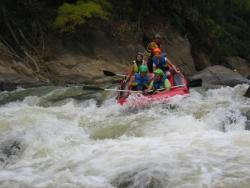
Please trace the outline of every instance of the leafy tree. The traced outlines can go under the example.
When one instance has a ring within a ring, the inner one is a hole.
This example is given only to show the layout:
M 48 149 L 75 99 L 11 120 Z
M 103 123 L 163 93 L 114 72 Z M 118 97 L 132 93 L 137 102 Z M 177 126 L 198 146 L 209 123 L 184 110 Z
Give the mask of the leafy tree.
M 92 18 L 98 18 L 106 20 L 108 20 L 110 13 L 109 15 L 110 6 L 106 0 L 94 1 L 90 1 L 78 0 L 77 2 L 73 4 L 69 3 L 65 3 L 59 7 L 58 11 L 58 15 L 55 20 L 54 25 L 62 31 L 74 31 L 76 27 L 77 26 L 85 24 L 86 22 Z

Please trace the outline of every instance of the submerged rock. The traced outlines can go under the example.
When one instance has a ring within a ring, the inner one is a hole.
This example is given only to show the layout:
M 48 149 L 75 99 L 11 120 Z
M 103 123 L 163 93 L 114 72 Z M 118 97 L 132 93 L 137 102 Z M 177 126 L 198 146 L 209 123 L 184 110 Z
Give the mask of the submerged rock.
M 250 85 L 246 92 L 244 96 L 250 98 Z M 250 115 L 249 116 L 250 118 Z
M 247 118 L 246 127 L 245 128 L 246 130 L 250 130 L 250 111 L 248 111 L 248 113 L 247 111 L 245 115 Z M 249 88 L 249 90 L 250 90 L 250 89 Z
M 0 153 L 0 162 L 6 164 L 7 164 L 22 152 L 22 149 L 20 141 L 14 140 L 10 140 L 6 141 L 2 143 L 1 142 Z

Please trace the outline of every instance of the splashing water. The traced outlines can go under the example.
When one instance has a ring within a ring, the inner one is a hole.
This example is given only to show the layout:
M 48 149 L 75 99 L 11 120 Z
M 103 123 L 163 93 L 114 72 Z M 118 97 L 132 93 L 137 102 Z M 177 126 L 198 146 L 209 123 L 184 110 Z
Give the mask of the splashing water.
M 21 101 L 13 102 L 0 106 L 0 187 L 85 187 L 89 188 L 134 187 L 193 187 L 249 187 L 250 181 L 250 133 L 245 128 L 247 119 L 243 114 L 250 109 L 250 100 L 242 96 L 248 86 L 241 85 L 233 88 L 225 87 L 218 89 L 204 91 L 191 90 L 191 95 L 185 98 L 178 96 L 172 98 L 169 104 L 157 104 L 150 108 L 131 110 L 127 107 L 118 106 L 112 97 L 103 101 L 102 106 L 96 105 L 96 100 L 80 100 L 68 99 L 58 103 L 44 106 L 40 104 L 46 97 L 27 96 Z M 52 93 L 46 95 L 51 97 Z

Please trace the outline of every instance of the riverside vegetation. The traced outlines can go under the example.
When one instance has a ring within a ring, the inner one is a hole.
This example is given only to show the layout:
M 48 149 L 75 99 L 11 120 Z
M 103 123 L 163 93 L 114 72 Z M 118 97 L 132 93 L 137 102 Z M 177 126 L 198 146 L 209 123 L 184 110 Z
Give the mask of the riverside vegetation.
M 52 79 L 50 67 L 48 67 L 48 63 L 52 60 L 56 59 L 55 55 L 58 51 L 65 54 L 65 49 L 61 47 L 67 43 L 67 51 L 77 52 L 79 44 L 77 44 L 78 39 L 85 37 L 81 43 L 86 43 L 84 48 L 88 48 L 89 43 L 93 42 L 95 35 L 92 35 L 88 41 L 86 41 L 90 34 L 99 30 L 103 31 L 105 37 L 114 39 L 118 42 L 146 44 L 149 39 L 152 32 L 159 32 L 154 28 L 164 28 L 168 31 L 171 30 L 188 39 L 191 45 L 191 51 L 192 55 L 199 54 L 205 54 L 212 64 L 217 64 L 227 57 L 241 57 L 249 66 L 250 55 L 250 2 L 247 0 L 234 0 L 202 1 L 192 0 L 187 2 L 179 0 L 141 0 L 137 1 L 129 0 L 122 1 L 108 0 L 56 0 L 52 1 L 46 0 L 41 1 L 33 0 L 2 0 L 0 3 L 1 16 L 0 21 L 1 26 L 0 31 L 0 48 L 8 58 L 15 62 L 21 62 L 22 69 L 21 72 L 43 82 L 48 82 Z M 108 57 L 99 57 L 104 59 Z M 73 44 L 69 44 L 71 40 Z M 108 43 L 105 47 L 109 47 Z

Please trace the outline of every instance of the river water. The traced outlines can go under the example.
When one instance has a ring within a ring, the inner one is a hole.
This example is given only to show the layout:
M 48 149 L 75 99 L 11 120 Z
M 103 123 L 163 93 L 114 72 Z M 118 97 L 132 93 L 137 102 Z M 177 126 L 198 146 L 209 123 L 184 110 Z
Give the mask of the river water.
M 115 103 L 114 96 L 101 93 L 97 94 L 88 94 L 83 98 L 79 89 L 72 88 L 68 89 L 58 89 L 50 88 L 30 91 L 22 90 L 14 92 L 5 92 L 0 95 L 2 103 L 0 107 L 0 187 L 73 187 L 96 188 L 126 187 L 135 188 L 153 187 L 157 188 L 166 187 L 180 187 L 187 188 L 202 187 L 221 188 L 250 187 L 250 132 L 245 129 L 247 119 L 243 114 L 250 110 L 250 100 L 242 96 L 248 86 L 240 85 L 233 88 L 225 87 L 210 90 L 192 89 L 189 97 L 175 97 L 167 104 L 157 104 L 149 108 L 139 109 L 134 109 L 119 106 Z M 75 91 L 74 100 L 70 95 L 71 91 Z M 33 91 L 38 91 L 35 96 Z

